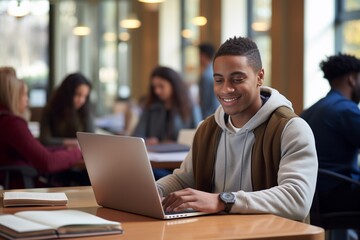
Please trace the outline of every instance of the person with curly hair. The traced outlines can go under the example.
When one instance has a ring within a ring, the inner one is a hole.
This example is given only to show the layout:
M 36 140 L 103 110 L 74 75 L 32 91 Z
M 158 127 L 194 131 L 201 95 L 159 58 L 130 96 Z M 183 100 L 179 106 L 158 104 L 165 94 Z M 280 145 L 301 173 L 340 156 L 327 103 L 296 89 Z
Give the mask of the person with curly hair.
M 319 167 L 345 175 L 356 180 L 360 180 L 360 170 L 358 160 L 358 156 L 360 148 L 360 111 L 358 105 L 360 101 L 360 59 L 356 58 L 355 56 L 343 53 L 339 53 L 328 57 L 319 64 L 325 79 L 327 79 L 331 88 L 327 95 L 305 110 L 301 115 L 309 124 L 313 131 L 315 137 L 317 153 L 319 162 Z M 322 204 L 321 208 L 325 211 L 340 211 L 355 210 L 360 211 L 360 193 L 359 188 L 354 188 L 347 183 L 328 179 L 319 178 L 318 187 L 320 192 L 319 196 L 319 200 Z

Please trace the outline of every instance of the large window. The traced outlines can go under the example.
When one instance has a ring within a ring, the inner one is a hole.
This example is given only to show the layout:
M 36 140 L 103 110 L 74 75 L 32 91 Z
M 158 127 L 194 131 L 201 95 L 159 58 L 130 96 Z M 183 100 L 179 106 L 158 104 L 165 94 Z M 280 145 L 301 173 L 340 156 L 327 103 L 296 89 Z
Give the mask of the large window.
M 7 1 L 0 1 L 0 21 L 1 25 L 0 32 L 1 36 L 0 41 L 0 64 L 15 66 L 21 78 L 25 79 L 30 86 L 30 103 L 34 106 L 41 106 L 45 104 L 46 98 L 52 89 L 57 87 L 67 74 L 79 71 L 89 78 L 93 82 L 92 100 L 96 105 L 96 111 L 98 115 L 110 113 L 115 100 L 130 97 L 131 78 L 132 34 L 136 31 L 123 28 L 119 23 L 128 16 L 137 1 L 118 0 L 96 1 L 88 1 L 66 0 L 59 1 L 41 0 L 34 1 L 24 0 L 23 1 L 11 0 Z M 200 0 L 172 0 L 166 4 L 174 11 L 179 11 L 180 16 L 179 29 L 175 34 L 179 41 L 179 46 L 172 46 L 175 50 L 168 49 L 168 40 L 159 46 L 166 50 L 166 57 L 171 53 L 177 53 L 181 60 L 179 66 L 172 66 L 183 73 L 189 84 L 196 83 L 199 69 L 198 52 L 197 46 L 200 38 L 200 30 L 205 24 L 199 15 L 200 11 Z M 249 36 L 256 41 L 262 53 L 263 63 L 267 73 L 266 82 L 270 85 L 270 77 L 271 41 L 269 33 L 271 25 L 271 0 L 256 0 L 248 2 L 251 9 Z M 20 7 L 27 10 L 24 17 L 16 17 L 9 14 L 11 7 Z M 173 18 L 177 14 L 169 14 L 166 20 Z M 169 31 L 165 30 L 166 39 L 170 38 Z M 49 21 L 52 25 L 49 33 Z M 176 18 L 168 22 L 175 22 Z M 240 32 L 242 27 L 238 26 Z M 166 59 L 167 64 L 170 59 Z
M 257 44 L 261 54 L 262 58 L 263 67 L 266 73 L 265 81 L 265 85 L 271 86 L 271 41 L 270 32 L 271 28 L 272 6 L 272 0 L 248 0 L 249 25 L 248 26 L 248 36 L 254 40 Z
M 336 52 L 342 52 L 356 55 L 359 59 L 360 55 L 360 0 L 338 0 L 337 3 L 336 28 Z
M 58 85 L 66 75 L 73 72 L 80 71 L 91 80 L 93 84 L 92 101 L 95 105 L 97 115 L 105 115 L 111 113 L 115 101 L 120 98 L 125 99 L 129 97 L 130 92 L 129 87 L 130 59 L 130 45 L 129 40 L 131 37 L 125 28 L 122 28 L 119 23 L 123 19 L 128 15 L 129 7 L 129 2 L 112 0 L 96 2 L 92 1 L 59 1 L 54 3 L 55 13 L 55 24 L 56 28 L 55 37 L 55 85 Z
M 0 66 L 11 66 L 15 68 L 19 77 L 25 80 L 29 86 L 30 102 L 30 106 L 43 106 L 46 101 L 46 90 L 48 83 L 49 76 L 48 49 L 49 1 L 37 1 L 0 1 Z
M 198 50 L 197 45 L 199 44 L 200 34 L 200 26 L 195 24 L 194 21 L 199 15 L 199 8 L 200 4 L 199 0 L 183 0 L 182 3 L 182 27 L 181 31 L 182 55 L 182 72 L 184 72 L 185 78 L 190 84 L 196 83 L 198 79 L 199 71 L 199 61 Z

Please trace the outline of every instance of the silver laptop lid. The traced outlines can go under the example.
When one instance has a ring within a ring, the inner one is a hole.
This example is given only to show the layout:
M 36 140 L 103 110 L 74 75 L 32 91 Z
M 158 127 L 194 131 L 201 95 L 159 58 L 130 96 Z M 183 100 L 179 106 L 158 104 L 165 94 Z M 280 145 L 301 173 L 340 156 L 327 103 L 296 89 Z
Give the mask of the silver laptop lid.
M 77 136 L 94 193 L 97 203 L 101 206 L 162 219 L 165 218 L 160 198 L 158 194 L 150 162 L 147 153 L 145 144 L 143 138 L 112 135 L 105 135 L 90 133 L 78 132 Z

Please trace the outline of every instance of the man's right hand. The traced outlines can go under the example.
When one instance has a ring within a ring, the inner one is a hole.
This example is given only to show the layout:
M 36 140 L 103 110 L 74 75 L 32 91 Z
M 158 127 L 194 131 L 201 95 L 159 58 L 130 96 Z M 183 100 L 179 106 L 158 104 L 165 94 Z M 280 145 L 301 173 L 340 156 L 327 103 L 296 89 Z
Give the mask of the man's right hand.
M 210 213 L 215 213 L 223 211 L 225 209 L 225 205 L 219 198 L 219 193 L 209 193 L 197 190 L 190 188 L 185 189 L 181 190 L 171 193 L 161 201 L 166 212 L 176 212 L 185 210 L 190 208 L 199 211 Z

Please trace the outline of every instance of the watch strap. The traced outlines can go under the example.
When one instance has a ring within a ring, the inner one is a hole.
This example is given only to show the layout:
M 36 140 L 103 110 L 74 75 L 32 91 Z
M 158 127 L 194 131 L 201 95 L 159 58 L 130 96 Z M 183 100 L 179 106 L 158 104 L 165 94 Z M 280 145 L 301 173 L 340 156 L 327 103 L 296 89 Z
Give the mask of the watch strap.
M 229 213 L 233 205 L 233 203 L 227 203 L 226 202 L 224 211 L 228 213 Z
M 227 192 L 223 192 L 219 194 L 219 197 L 221 201 L 225 204 L 225 207 L 224 212 L 225 212 L 229 213 L 231 209 L 235 202 L 235 195 L 232 193 Z M 228 197 L 231 196 L 230 198 Z

